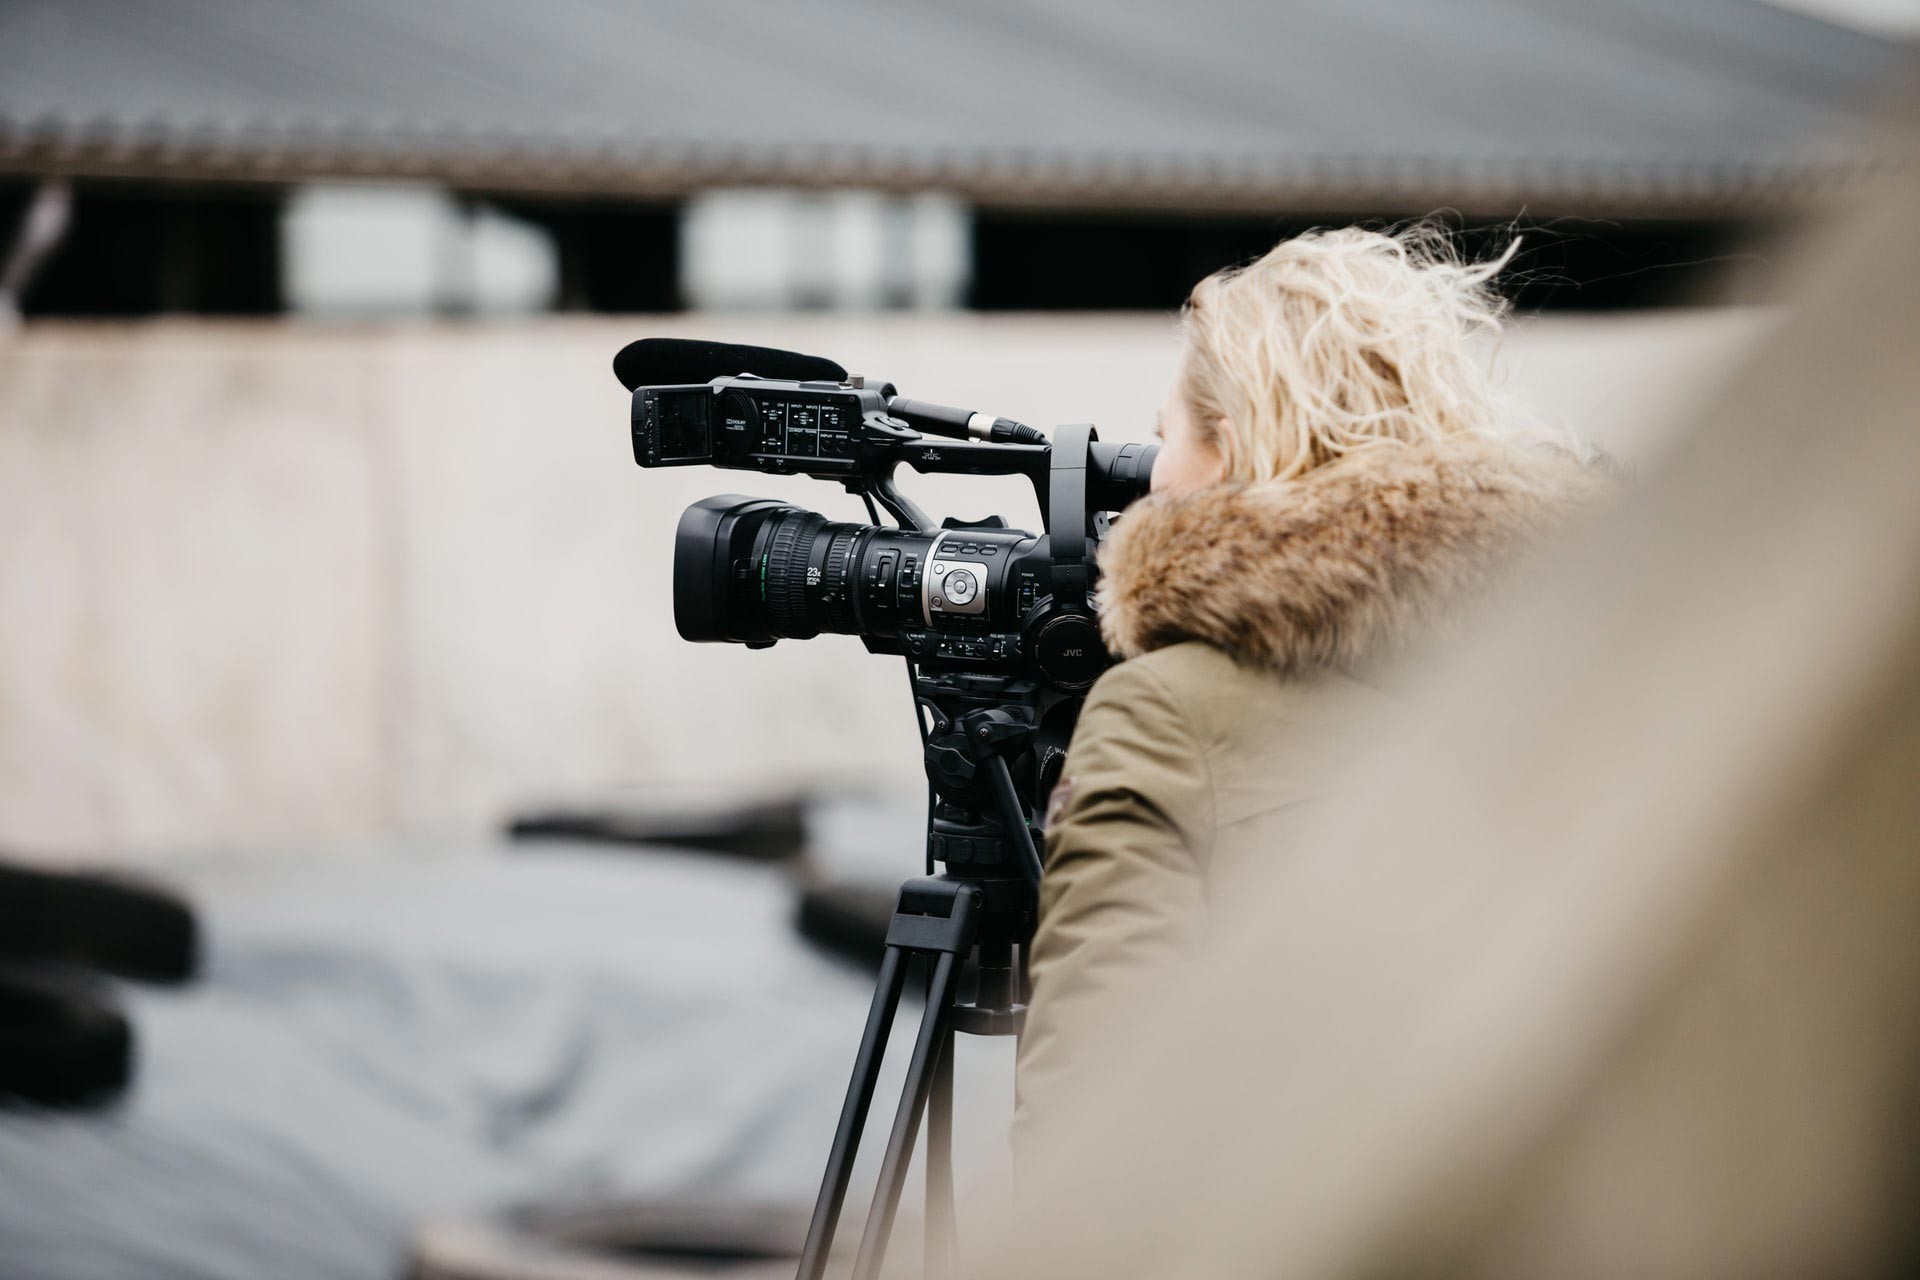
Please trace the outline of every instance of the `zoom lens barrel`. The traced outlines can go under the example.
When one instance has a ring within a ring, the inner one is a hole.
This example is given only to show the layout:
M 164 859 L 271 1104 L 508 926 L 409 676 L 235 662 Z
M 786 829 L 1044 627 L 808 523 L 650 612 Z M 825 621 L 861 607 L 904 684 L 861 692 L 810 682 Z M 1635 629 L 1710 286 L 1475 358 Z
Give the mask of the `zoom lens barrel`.
M 830 522 L 815 513 L 793 508 L 769 519 L 763 539 L 763 593 L 769 629 L 779 638 L 810 638 L 821 633 L 856 634 L 860 630 L 855 612 L 856 580 L 853 575 L 858 549 L 872 530 L 867 526 Z
M 897 641 L 909 655 L 991 663 L 1029 659 L 1063 687 L 1073 682 L 1044 657 L 1056 647 L 1068 656 L 1098 652 L 1097 638 L 1062 639 L 1059 613 L 1072 611 L 1088 631 L 1092 624 L 1070 605 L 1050 605 L 1053 578 L 1047 540 L 993 523 L 917 532 L 838 521 L 785 502 L 728 494 L 705 499 L 688 508 L 679 522 L 674 553 L 674 609 L 677 628 L 685 640 L 763 645 L 831 633 Z M 1157 448 L 1133 444 L 1108 446 L 1095 441 L 1088 450 L 1085 483 L 1093 509 L 1118 510 L 1147 492 Z
M 720 495 L 695 504 L 682 516 L 676 536 L 674 597 L 677 628 L 686 640 L 768 644 L 782 638 L 811 638 L 822 633 L 891 635 L 917 617 L 916 576 L 937 536 L 831 521 L 811 511 L 772 500 Z

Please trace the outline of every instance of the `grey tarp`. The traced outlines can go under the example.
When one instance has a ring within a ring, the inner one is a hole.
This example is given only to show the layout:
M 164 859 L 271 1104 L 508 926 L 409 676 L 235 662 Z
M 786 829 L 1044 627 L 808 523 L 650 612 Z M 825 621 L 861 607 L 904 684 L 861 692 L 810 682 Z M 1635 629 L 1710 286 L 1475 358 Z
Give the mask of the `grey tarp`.
M 374 1280 L 399 1274 L 411 1229 L 433 1215 L 471 1216 L 508 1202 L 660 1195 L 811 1204 L 872 988 L 867 975 L 814 953 L 793 931 L 793 888 L 781 869 L 666 851 L 618 855 L 546 845 L 531 850 L 406 848 L 333 855 L 303 863 L 205 870 L 189 879 L 206 914 L 213 954 L 204 980 L 180 992 L 127 988 L 139 1040 L 138 1082 L 121 1105 L 98 1115 L 0 1113 L 0 1275 L 68 1280 L 300 1277 Z M 998 1045 L 972 1041 L 958 1057 L 962 1167 L 990 1166 L 1003 1146 L 1012 1060 Z M 863 862 L 875 874 L 913 875 L 917 810 L 886 827 L 906 838 Z M 841 815 L 842 844 L 861 838 Z

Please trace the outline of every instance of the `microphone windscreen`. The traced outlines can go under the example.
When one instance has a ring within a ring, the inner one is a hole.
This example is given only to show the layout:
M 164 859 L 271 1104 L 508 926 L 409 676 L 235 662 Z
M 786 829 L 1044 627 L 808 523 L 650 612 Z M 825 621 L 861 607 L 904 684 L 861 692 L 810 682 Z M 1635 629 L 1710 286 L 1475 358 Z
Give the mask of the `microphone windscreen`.
M 705 383 L 717 378 L 750 373 L 764 378 L 800 381 L 844 381 L 848 375 L 843 367 L 832 360 L 783 350 L 746 345 L 673 338 L 645 338 L 629 344 L 616 355 L 612 366 L 618 380 L 630 391 L 639 386 Z

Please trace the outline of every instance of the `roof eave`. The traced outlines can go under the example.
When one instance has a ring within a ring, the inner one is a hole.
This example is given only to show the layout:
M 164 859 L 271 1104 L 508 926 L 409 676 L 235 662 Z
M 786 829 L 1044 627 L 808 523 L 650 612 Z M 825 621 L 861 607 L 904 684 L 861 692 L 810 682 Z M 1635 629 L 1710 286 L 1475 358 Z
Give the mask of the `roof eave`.
M 1469 217 L 1515 215 L 1704 220 L 1762 217 L 1817 209 L 1869 186 L 1891 166 L 1871 158 L 1742 164 L 1596 165 L 1571 161 L 1525 165 L 1421 160 L 1364 162 L 1337 157 L 1173 161 L 1160 157 L 1086 157 L 976 152 L 890 154 L 821 148 L 570 147 L 461 141 L 458 146 L 388 137 L 373 145 L 350 139 L 96 133 L 17 127 L 0 120 L 0 173 L 181 183 L 289 184 L 328 181 L 421 181 L 500 193 L 671 201 L 714 187 L 853 188 L 902 193 L 940 192 L 989 209 L 1201 214 L 1419 213 L 1444 207 Z

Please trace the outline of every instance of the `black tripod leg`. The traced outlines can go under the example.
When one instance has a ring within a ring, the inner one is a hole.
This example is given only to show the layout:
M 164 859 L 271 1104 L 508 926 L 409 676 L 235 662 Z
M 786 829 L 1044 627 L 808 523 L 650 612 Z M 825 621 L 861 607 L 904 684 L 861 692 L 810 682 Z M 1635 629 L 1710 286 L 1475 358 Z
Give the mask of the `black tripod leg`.
M 875 991 L 806 1240 L 798 1272 L 799 1280 L 821 1280 L 848 1187 L 854 1159 L 878 1079 L 879 1069 L 901 994 L 904 978 L 904 953 L 899 947 L 889 946 L 885 949 Z
M 926 1280 L 948 1280 L 953 1271 L 956 1242 L 954 1193 L 952 1174 L 952 1114 L 954 1035 L 950 1029 L 943 1036 L 937 1052 L 927 1114 L 928 1145 L 926 1167 Z
M 856 1280 L 876 1280 L 892 1229 L 913 1148 L 916 1129 L 932 1088 L 936 1053 L 949 1035 L 954 979 L 959 959 L 951 952 L 939 953 L 929 985 L 926 1011 L 917 1036 L 879 1178 L 874 1203 L 869 1214 L 853 1274 Z

